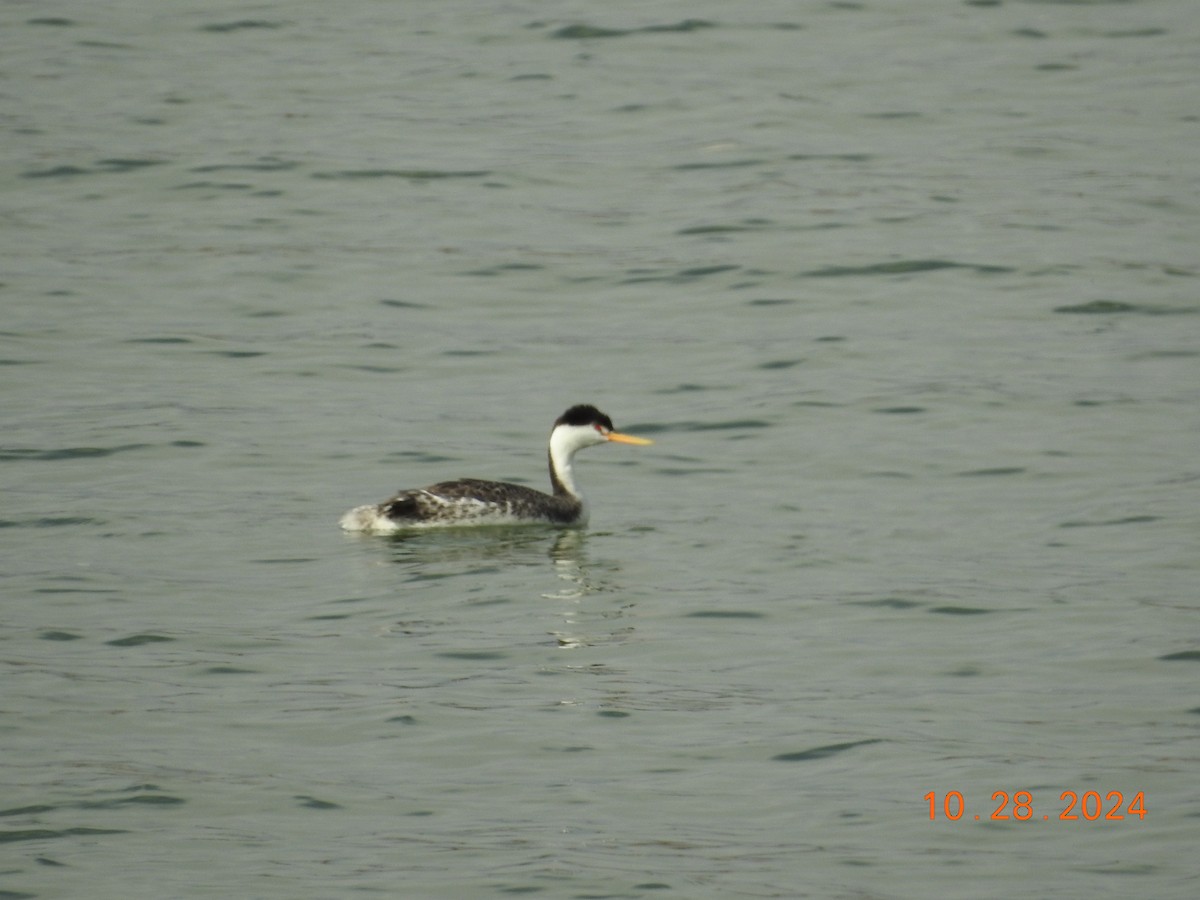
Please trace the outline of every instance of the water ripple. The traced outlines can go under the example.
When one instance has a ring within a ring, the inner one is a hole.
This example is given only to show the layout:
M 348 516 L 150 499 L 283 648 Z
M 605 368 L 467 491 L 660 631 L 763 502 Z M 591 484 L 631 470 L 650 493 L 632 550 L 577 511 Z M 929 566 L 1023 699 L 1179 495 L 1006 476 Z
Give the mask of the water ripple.
M 54 461 L 68 459 L 79 459 L 103 457 L 123 452 L 148 448 L 152 444 L 137 443 L 108 447 L 74 447 L 47 449 L 0 448 L 0 461 L 34 460 L 39 461 Z
M 646 26 L 628 29 L 615 29 L 583 24 L 569 25 L 552 32 L 550 36 L 556 39 L 570 39 L 575 40 L 622 37 L 642 33 L 688 32 L 717 27 L 714 22 L 698 19 L 686 19 L 674 24 Z
M 824 278 L 831 277 L 875 276 L 888 275 L 909 274 L 950 269 L 966 269 L 981 274 L 1002 274 L 1016 271 L 1010 267 L 994 265 L 962 263 L 948 260 L 930 259 L 918 259 L 914 260 L 902 260 L 858 266 L 830 266 L 812 270 L 801 273 L 802 277 Z
M 862 746 L 882 742 L 883 739 L 866 739 L 862 740 L 821 746 L 793 752 L 778 754 L 771 758 L 774 760 L 789 762 L 808 761 L 826 758 Z

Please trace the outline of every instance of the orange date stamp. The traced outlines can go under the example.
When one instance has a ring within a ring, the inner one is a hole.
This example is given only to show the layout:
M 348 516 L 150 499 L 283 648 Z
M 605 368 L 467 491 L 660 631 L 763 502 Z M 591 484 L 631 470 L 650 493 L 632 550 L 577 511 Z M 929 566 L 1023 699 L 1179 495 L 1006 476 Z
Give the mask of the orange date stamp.
M 1052 819 L 1060 821 L 1121 821 L 1131 817 L 1143 821 L 1147 814 L 1144 791 L 1137 791 L 1127 804 L 1123 792 L 1115 790 L 1102 794 L 1091 789 L 1082 793 L 1070 790 L 1061 792 L 1058 803 L 1051 812 L 1037 813 L 1032 792 L 1023 790 L 1010 793 L 1001 789 L 991 794 L 990 816 L 982 813 L 971 816 L 967 814 L 967 803 L 962 792 L 953 790 L 940 795 L 932 790 L 922 797 L 928 802 L 929 819 L 934 822 L 939 818 L 950 821 L 959 821 L 965 817 L 974 821 L 1048 821 Z

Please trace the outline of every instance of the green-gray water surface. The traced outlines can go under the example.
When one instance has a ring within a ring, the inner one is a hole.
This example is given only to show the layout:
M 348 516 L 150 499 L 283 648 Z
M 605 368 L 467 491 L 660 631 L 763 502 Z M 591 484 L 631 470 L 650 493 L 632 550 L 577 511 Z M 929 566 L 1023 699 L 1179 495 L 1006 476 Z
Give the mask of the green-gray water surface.
M 1197 889 L 1200 539 L 1197 21 L 1194 2 L 616 3 L 150 3 L 7 4 L 0 13 L 3 215 L 0 219 L 0 536 L 0 897 L 550 897 L 1193 897 Z M 589 449 L 577 465 L 595 512 L 587 531 L 491 530 L 388 540 L 340 534 L 338 515 L 396 489 L 464 475 L 545 484 L 545 437 L 556 415 L 588 401 L 655 446 Z M 1093 792 L 1124 819 L 1060 818 L 1066 792 Z

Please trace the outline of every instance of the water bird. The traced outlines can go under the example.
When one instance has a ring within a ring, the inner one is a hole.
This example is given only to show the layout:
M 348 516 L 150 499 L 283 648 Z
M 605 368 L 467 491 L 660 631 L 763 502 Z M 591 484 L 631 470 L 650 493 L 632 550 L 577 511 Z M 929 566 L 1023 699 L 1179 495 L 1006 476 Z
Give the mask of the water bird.
M 564 526 L 579 526 L 587 524 L 589 509 L 575 479 L 572 463 L 577 452 L 587 447 L 609 442 L 648 446 L 652 440 L 616 432 L 610 417 L 591 405 L 581 404 L 567 409 L 554 423 L 549 439 L 548 457 L 552 493 L 548 494 L 522 485 L 468 478 L 439 483 L 423 488 L 402 491 L 382 503 L 357 507 L 346 512 L 339 521 L 345 531 L 384 534 L 434 527 L 540 523 Z

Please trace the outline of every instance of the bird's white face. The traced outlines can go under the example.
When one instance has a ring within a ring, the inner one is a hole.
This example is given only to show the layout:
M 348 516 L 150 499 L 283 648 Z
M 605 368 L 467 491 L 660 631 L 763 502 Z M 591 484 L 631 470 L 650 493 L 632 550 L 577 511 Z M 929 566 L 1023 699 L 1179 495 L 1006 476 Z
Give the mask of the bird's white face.
M 606 430 L 600 425 L 560 425 L 555 428 L 551 440 L 551 446 L 559 448 L 564 454 L 569 455 L 583 448 L 607 442 L 611 433 Z
M 589 446 L 609 442 L 623 443 L 635 445 L 649 445 L 654 441 L 613 431 L 599 423 L 584 425 L 560 425 L 556 427 L 551 438 L 552 448 L 556 445 L 569 454 Z

